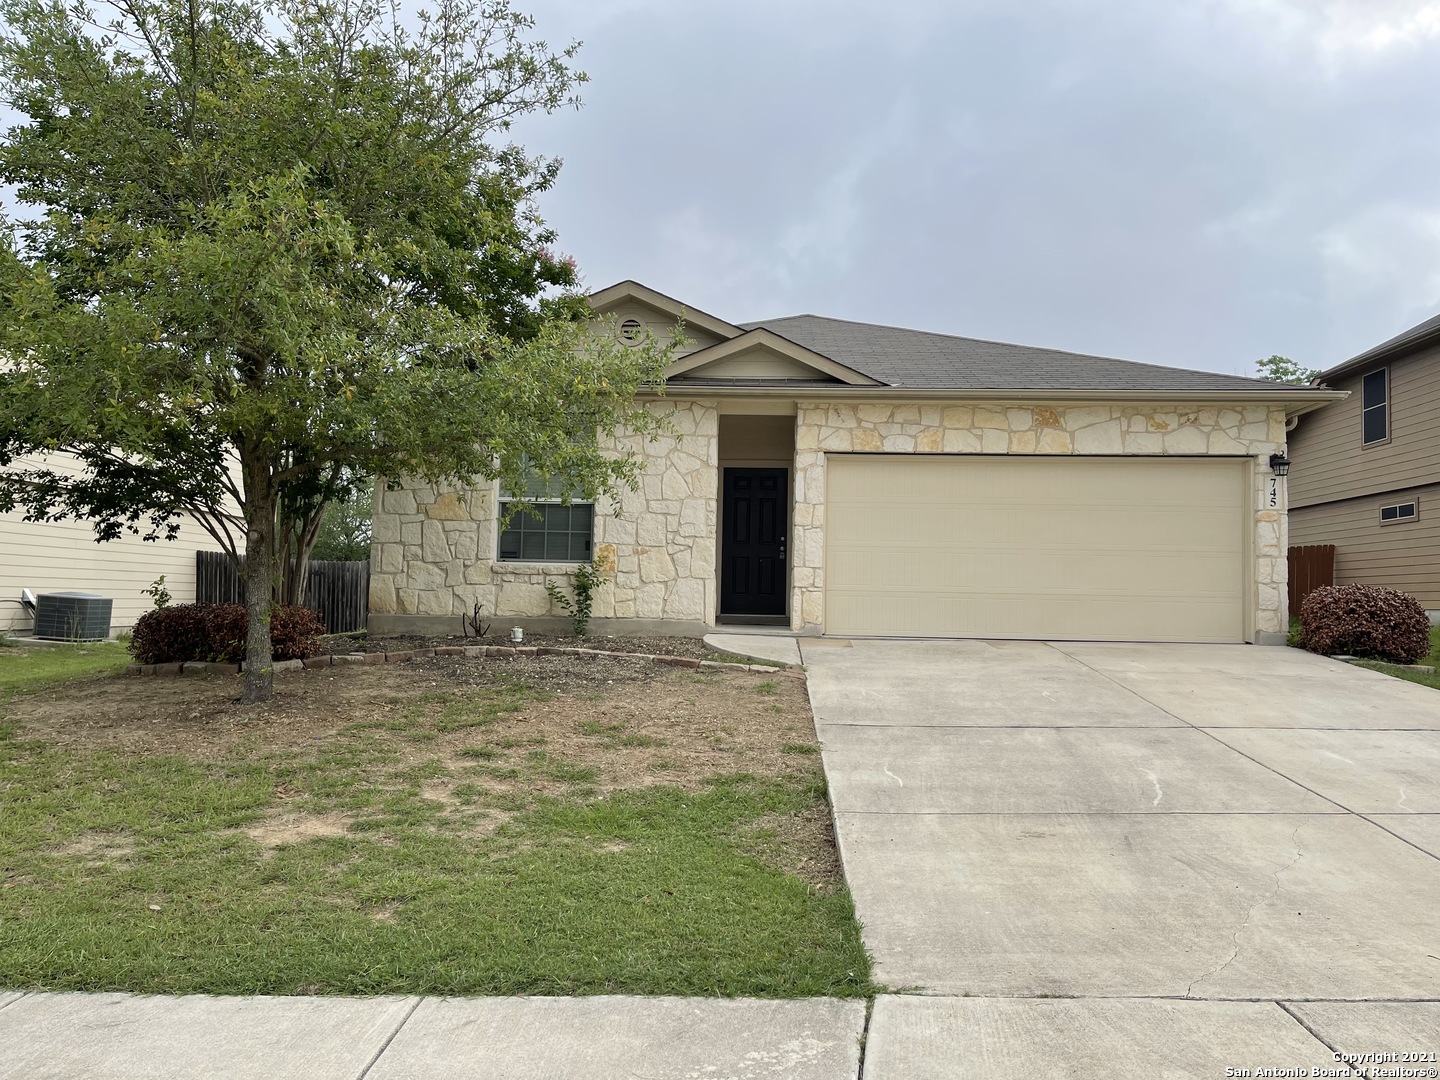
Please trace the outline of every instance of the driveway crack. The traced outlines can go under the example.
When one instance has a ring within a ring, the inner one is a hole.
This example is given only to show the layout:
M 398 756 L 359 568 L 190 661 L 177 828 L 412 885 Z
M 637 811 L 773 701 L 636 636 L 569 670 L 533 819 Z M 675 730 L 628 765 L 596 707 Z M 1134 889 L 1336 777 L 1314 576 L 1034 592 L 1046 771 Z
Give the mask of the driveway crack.
M 1298 835 L 1303 824 L 1297 825 L 1292 837 L 1292 845 L 1295 850 L 1294 857 L 1284 866 L 1277 869 L 1274 874 L 1274 888 L 1268 895 L 1258 900 L 1249 907 L 1242 922 L 1232 935 L 1232 951 L 1228 957 L 1216 967 L 1192 980 L 1187 988 L 1184 997 L 1191 998 L 1194 989 L 1200 982 L 1218 975 L 1234 962 L 1238 956 L 1241 946 L 1241 936 L 1250 924 L 1255 913 L 1263 906 L 1273 901 L 1280 892 L 1282 875 L 1294 867 L 1303 856 L 1298 841 Z

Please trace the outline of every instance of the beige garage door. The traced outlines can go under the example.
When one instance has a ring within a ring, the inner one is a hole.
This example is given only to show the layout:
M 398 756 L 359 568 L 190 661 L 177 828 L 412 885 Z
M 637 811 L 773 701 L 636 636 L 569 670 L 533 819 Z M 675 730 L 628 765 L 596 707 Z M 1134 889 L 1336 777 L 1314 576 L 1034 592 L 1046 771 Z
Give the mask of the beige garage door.
M 1092 640 L 1235 642 L 1244 641 L 1246 462 L 1231 459 L 831 455 L 827 459 L 825 631 L 837 635 L 958 636 Z

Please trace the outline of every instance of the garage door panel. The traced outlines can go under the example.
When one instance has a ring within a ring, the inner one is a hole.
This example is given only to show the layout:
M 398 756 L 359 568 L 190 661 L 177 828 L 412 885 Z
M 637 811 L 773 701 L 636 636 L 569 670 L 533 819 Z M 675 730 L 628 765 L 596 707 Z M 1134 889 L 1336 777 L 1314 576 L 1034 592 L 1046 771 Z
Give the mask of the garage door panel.
M 829 456 L 827 518 L 826 629 L 830 633 L 1140 640 L 1243 641 L 1244 476 L 1236 460 Z
M 1208 596 L 1233 599 L 1234 558 L 1203 552 L 1181 552 L 1173 554 L 1062 551 L 1037 561 L 1031 551 L 987 554 L 960 552 L 949 555 L 924 550 L 896 559 L 895 552 L 880 544 L 835 552 L 830 573 L 835 581 L 847 583 L 831 588 L 835 595 L 858 588 L 910 589 L 923 593 L 934 592 L 939 581 L 952 580 L 944 592 L 973 598 L 991 593 L 1012 592 L 1028 595 L 1040 590 L 1053 595 L 1071 594 L 1083 598 L 1131 597 L 1137 577 L 1151 582 L 1148 594 L 1179 597 Z M 967 592 L 954 581 L 983 582 L 983 589 Z M 896 560 L 896 565 L 884 567 L 888 560 Z
M 1022 544 L 1029 548 L 1059 552 L 1089 547 L 1111 550 L 1116 542 L 1116 511 L 1125 507 L 1049 508 L 1039 514 L 1032 510 L 1001 506 L 981 515 L 977 510 L 934 507 L 887 507 L 883 512 L 854 506 L 833 508 L 830 518 L 831 526 L 856 543 L 874 543 L 897 551 L 923 550 L 937 530 L 963 544 L 965 537 L 982 546 Z M 1235 555 L 1241 550 L 1241 538 L 1236 535 L 1234 506 L 1222 509 L 1194 508 L 1144 508 L 1127 512 L 1126 530 L 1144 535 L 1149 546 L 1184 552 L 1203 552 L 1222 548 Z

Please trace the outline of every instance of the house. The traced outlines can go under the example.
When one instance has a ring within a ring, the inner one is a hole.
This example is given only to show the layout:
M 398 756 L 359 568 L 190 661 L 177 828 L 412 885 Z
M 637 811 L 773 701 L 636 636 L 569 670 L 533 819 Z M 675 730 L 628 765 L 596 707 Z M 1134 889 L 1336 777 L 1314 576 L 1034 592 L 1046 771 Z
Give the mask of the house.
M 126 632 L 143 613 L 153 608 L 153 599 L 141 592 L 162 576 L 175 604 L 195 601 L 196 550 L 220 551 L 222 547 L 198 523 L 186 517 L 176 539 L 148 542 L 130 534 L 99 544 L 89 521 L 27 522 L 19 511 L 0 514 L 0 632 L 27 637 L 33 630 L 34 616 L 20 603 L 23 589 L 35 594 L 75 591 L 95 594 L 112 599 L 111 633 Z M 67 455 L 57 454 L 46 457 L 45 464 L 60 471 L 72 466 Z
M 370 586 L 372 632 L 457 632 L 460 615 L 479 603 L 504 626 L 560 627 L 544 586 L 563 582 L 576 561 L 593 558 L 606 574 L 593 610 L 600 633 L 700 634 L 718 623 L 775 624 L 803 634 L 1229 642 L 1282 642 L 1286 625 L 1286 519 L 1283 487 L 1269 461 L 1285 451 L 1287 422 L 1342 396 L 1333 391 L 805 315 L 742 324 L 727 322 L 631 280 L 592 294 L 593 308 L 614 319 L 623 340 L 666 335 L 682 319 L 688 344 L 669 369 L 664 393 L 646 404 L 669 419 L 673 433 L 651 440 L 622 435 L 616 445 L 643 460 L 642 489 L 597 506 L 549 504 L 500 533 L 496 509 L 507 496 L 493 485 L 438 491 L 410 480 L 377 485 Z
M 1440 318 L 1439 314 L 1317 376 L 1314 384 L 1350 392 L 1343 402 L 1303 418 L 1289 438 L 1296 467 L 1290 479 L 1292 545 L 1335 545 L 1335 582 L 1389 586 L 1418 597 L 1435 621 L 1440 621 Z

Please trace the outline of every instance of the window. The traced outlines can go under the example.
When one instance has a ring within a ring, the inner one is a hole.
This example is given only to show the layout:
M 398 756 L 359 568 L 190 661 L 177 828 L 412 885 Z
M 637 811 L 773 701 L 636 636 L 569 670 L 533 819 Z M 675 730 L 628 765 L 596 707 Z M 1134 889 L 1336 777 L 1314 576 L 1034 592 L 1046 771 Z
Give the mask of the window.
M 1416 520 L 1418 516 L 1416 501 L 1410 501 L 1404 503 L 1382 506 L 1380 510 L 1380 524 L 1385 525 Z
M 1362 445 L 1368 445 L 1387 441 L 1389 437 L 1388 416 L 1388 369 L 1381 368 L 1364 376 L 1362 383 Z
M 504 561 L 549 562 L 587 562 L 592 558 L 593 506 L 590 502 L 572 500 L 568 506 L 563 504 L 561 495 L 537 477 L 529 477 L 522 496 L 533 504 L 531 508 L 516 510 L 499 534 L 498 559 Z M 502 489 L 500 499 L 502 506 L 520 497 Z

